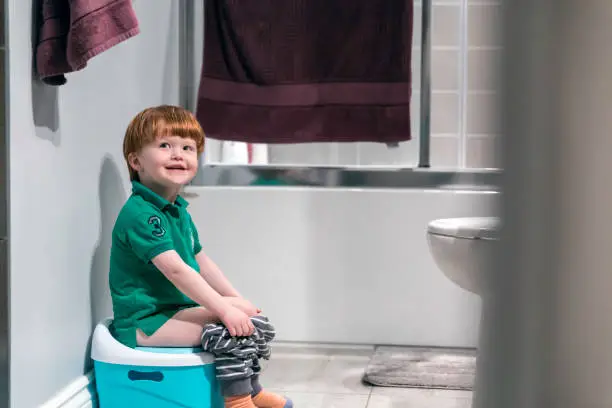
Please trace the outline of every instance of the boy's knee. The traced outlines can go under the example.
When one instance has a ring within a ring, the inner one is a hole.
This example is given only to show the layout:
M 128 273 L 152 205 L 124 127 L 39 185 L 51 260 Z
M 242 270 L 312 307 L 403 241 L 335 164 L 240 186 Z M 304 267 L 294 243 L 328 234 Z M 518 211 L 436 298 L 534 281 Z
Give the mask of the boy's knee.
M 270 323 L 268 318 L 262 315 L 252 316 L 251 320 L 256 329 L 266 342 L 272 341 L 275 337 L 275 330 L 274 326 Z

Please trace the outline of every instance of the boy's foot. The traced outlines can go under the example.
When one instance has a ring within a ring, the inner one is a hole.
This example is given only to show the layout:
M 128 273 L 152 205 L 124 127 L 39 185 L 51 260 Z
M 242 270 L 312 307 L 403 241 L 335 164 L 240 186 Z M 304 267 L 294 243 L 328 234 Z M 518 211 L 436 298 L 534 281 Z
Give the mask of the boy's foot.
M 236 396 L 230 397 L 226 397 L 225 400 L 225 405 L 224 403 L 225 408 L 257 408 L 253 402 L 250 394 L 246 395 Z
M 263 390 L 251 398 L 253 402 L 257 408 L 293 408 L 293 404 L 291 400 L 274 393 Z

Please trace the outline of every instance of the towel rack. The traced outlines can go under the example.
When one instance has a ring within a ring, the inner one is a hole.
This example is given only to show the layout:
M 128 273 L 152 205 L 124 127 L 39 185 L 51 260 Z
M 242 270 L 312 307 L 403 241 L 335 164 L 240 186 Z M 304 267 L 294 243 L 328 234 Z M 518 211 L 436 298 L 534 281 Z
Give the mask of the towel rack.
M 179 0 L 179 102 L 181 106 L 194 113 L 196 110 L 194 92 L 197 88 L 195 81 L 195 61 L 194 57 L 195 45 L 195 0 Z
M 431 16 L 432 0 L 422 0 L 421 55 L 420 98 L 419 157 L 418 168 L 430 168 L 430 144 L 431 76 Z M 194 44 L 195 40 L 195 5 L 194 0 L 179 0 L 179 80 L 180 87 L 179 96 L 181 105 L 195 114 L 195 105 L 194 90 L 196 89 L 195 76 Z
M 419 157 L 418 168 L 430 168 L 430 129 L 431 107 L 431 18 L 432 0 L 422 0 L 422 13 L 421 17 L 422 21 L 421 34 L 421 62 L 420 94 L 419 151 Z

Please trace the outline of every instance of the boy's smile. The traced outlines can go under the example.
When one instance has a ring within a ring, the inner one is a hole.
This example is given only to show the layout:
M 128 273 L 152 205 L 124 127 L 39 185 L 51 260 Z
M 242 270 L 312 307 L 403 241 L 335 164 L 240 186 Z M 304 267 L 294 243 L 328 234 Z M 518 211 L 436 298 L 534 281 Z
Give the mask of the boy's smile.
M 198 165 L 198 156 L 196 143 L 193 139 L 172 135 L 160 137 L 155 141 L 143 147 L 141 151 L 131 156 L 130 163 L 133 168 L 138 171 L 140 182 L 166 198 L 170 199 L 176 195 L 182 186 L 190 182 L 197 173 Z

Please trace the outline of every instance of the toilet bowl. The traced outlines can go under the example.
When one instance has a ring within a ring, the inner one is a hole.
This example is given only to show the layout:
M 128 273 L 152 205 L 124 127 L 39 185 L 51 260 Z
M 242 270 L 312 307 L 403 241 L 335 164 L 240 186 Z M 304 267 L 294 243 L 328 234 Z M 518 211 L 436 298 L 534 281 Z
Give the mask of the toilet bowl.
M 487 366 L 482 356 L 490 356 L 491 352 L 500 342 L 498 336 L 503 335 L 504 331 L 500 329 L 498 315 L 500 309 L 495 299 L 494 293 L 491 289 L 492 257 L 495 252 L 495 247 L 498 243 L 501 224 L 500 219 L 495 217 L 465 217 L 459 218 L 438 219 L 430 222 L 427 231 L 427 235 L 430 251 L 436 264 L 442 273 L 458 286 L 466 290 L 479 295 L 482 301 L 474 391 L 473 408 L 485 408 L 484 397 L 488 391 L 486 384 L 487 372 Z
M 458 218 L 435 219 L 428 224 L 427 235 L 430 251 L 435 263 L 443 274 L 460 287 L 478 295 L 482 295 L 488 290 L 487 281 L 487 275 L 494 246 L 498 240 L 499 230 L 501 224 L 499 218 L 493 217 L 462 217 Z

